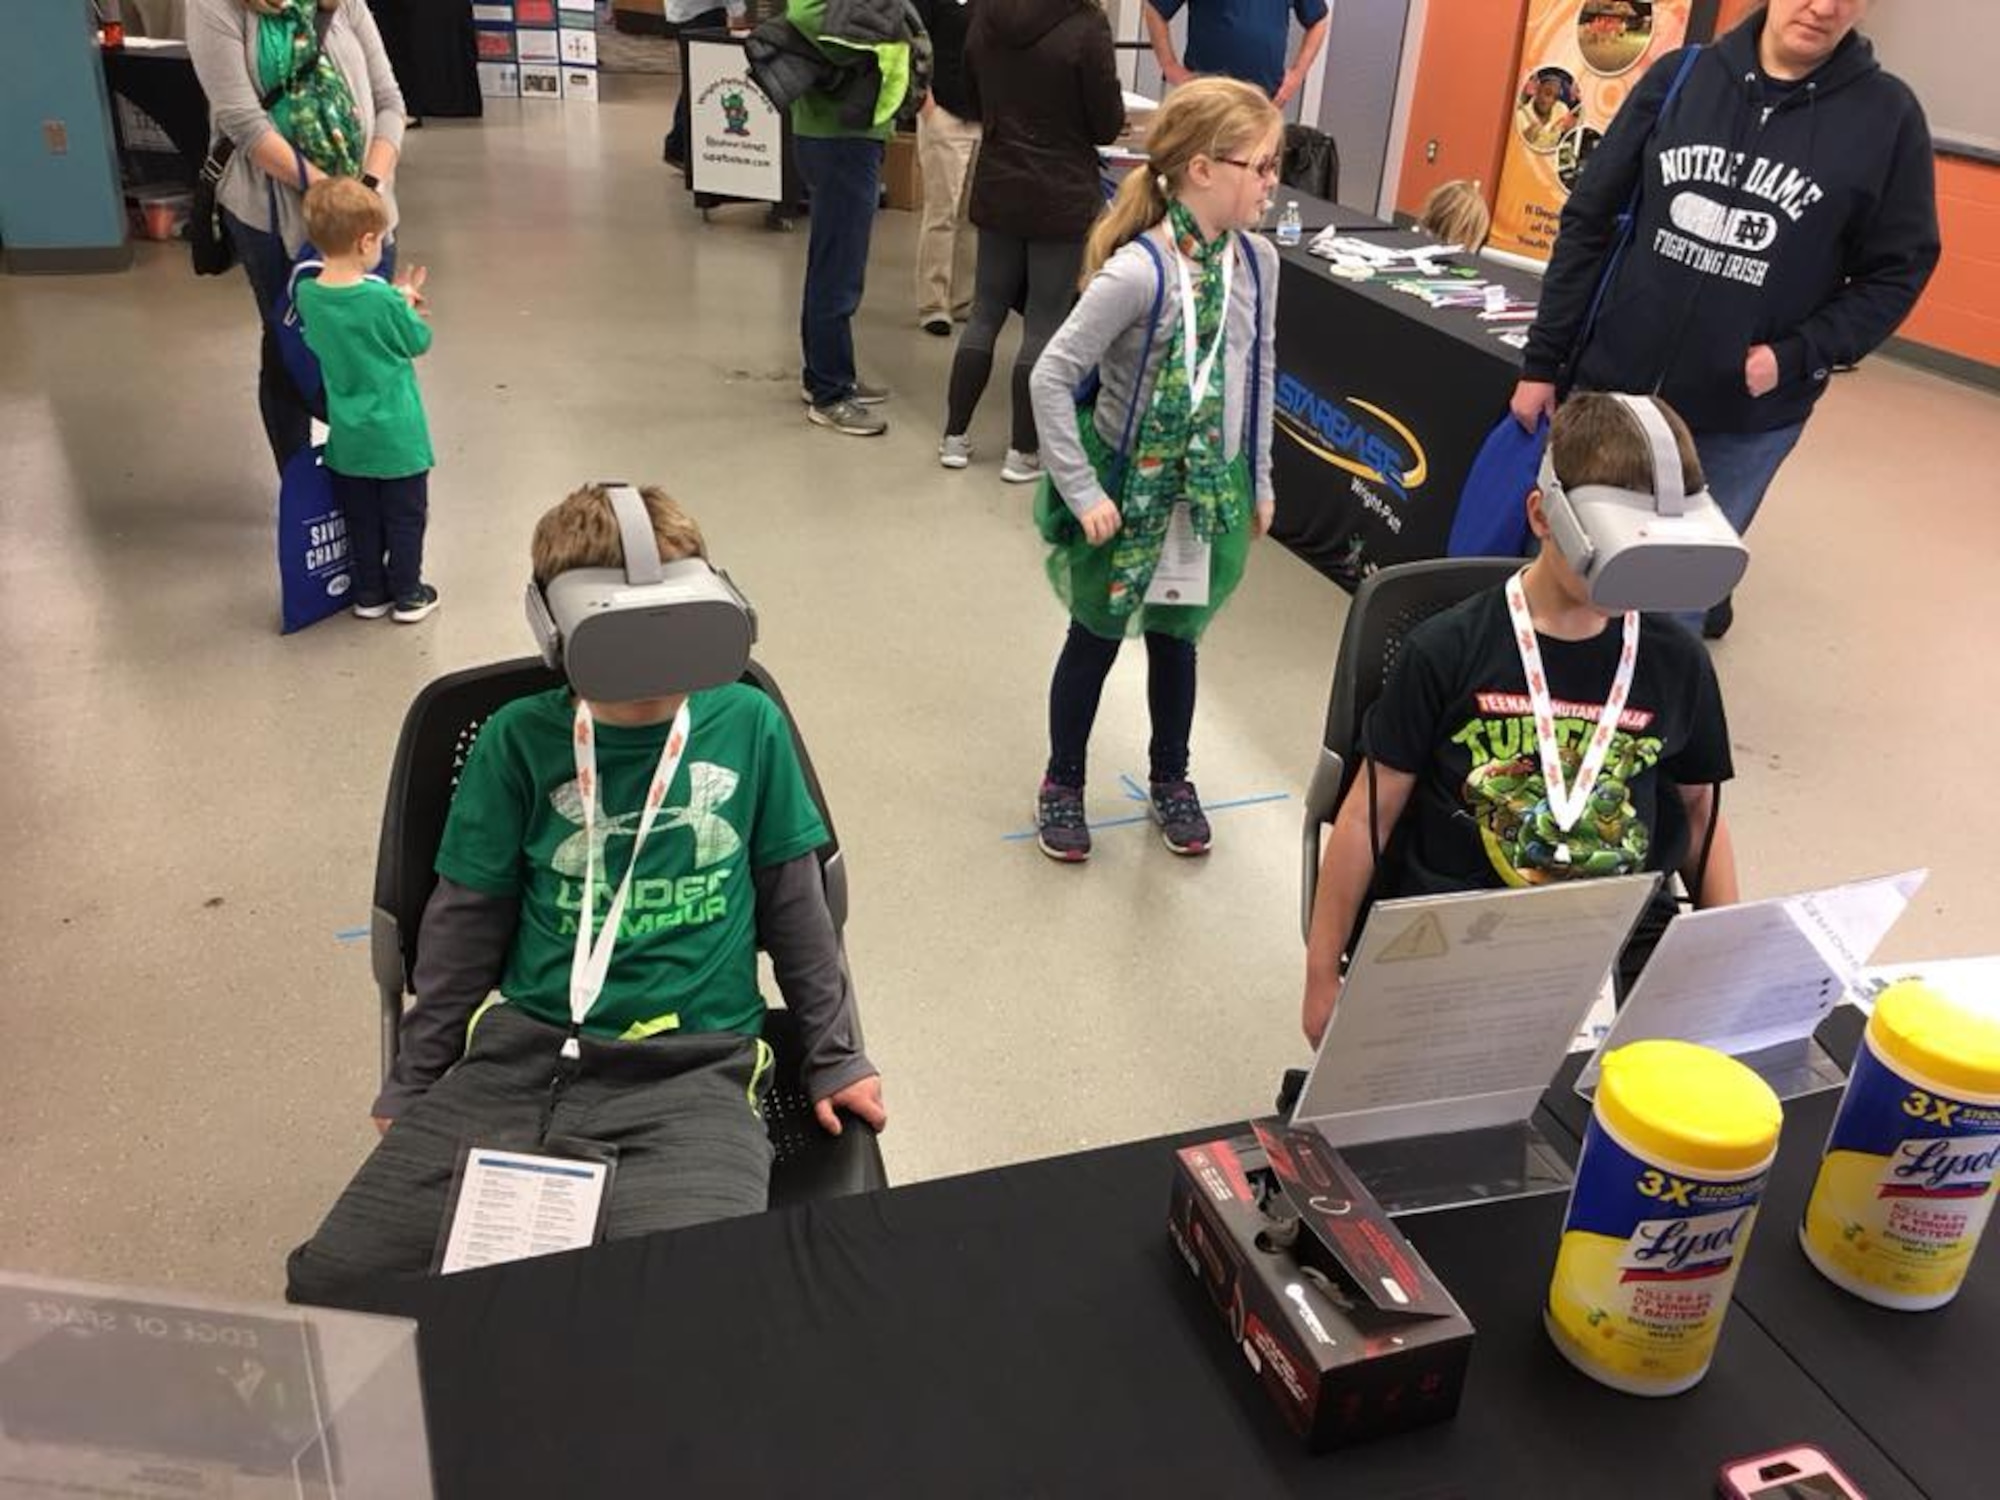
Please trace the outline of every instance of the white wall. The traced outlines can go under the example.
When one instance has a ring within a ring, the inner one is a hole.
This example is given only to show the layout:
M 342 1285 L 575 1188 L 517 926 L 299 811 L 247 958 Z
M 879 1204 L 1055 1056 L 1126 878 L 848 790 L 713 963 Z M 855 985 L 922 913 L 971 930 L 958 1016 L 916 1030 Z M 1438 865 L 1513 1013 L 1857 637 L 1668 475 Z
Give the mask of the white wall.
M 1922 102 L 1934 136 L 2000 150 L 2000 0 L 1874 0 L 1863 25 L 1883 66 L 1909 84 Z

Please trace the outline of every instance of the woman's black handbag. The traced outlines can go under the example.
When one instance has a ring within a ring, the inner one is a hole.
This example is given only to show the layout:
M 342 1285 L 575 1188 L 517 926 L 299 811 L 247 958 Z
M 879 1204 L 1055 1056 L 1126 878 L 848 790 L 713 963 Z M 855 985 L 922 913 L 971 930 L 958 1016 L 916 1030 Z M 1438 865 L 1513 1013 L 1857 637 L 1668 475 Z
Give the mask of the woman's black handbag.
M 234 153 L 234 143 L 225 138 L 212 144 L 193 187 L 191 212 L 186 233 L 190 244 L 193 269 L 197 275 L 211 276 L 226 273 L 235 262 L 234 248 L 221 217 L 216 191 L 223 172 Z

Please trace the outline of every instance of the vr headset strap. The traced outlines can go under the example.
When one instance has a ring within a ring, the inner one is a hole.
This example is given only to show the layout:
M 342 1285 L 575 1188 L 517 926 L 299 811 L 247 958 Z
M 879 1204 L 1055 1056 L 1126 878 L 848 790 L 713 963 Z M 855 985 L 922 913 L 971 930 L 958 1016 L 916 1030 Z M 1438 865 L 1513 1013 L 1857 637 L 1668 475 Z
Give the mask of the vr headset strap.
M 1664 516 L 1678 516 L 1686 513 L 1688 500 L 1678 443 L 1671 429 L 1651 398 L 1619 394 L 1616 398 L 1636 422 L 1651 451 L 1653 479 L 1657 513 Z
M 605 485 L 619 523 L 626 578 L 633 586 L 659 583 L 663 576 L 662 565 L 649 511 L 637 489 L 621 481 Z

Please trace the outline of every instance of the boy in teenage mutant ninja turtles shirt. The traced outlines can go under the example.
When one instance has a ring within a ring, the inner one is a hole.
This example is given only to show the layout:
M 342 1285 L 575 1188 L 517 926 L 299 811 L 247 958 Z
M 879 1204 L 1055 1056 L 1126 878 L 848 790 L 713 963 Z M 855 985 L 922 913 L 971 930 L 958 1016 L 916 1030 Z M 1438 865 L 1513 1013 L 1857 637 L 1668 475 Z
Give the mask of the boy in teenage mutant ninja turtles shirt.
M 878 1073 L 861 1048 L 855 1002 L 815 853 L 830 837 L 814 805 L 782 710 L 755 686 L 733 684 L 681 698 L 589 705 L 587 718 L 564 687 L 502 706 L 479 732 L 455 793 L 436 861 L 439 883 L 426 909 L 398 1059 L 372 1111 L 385 1135 L 312 1239 L 290 1258 L 289 1294 L 295 1301 L 343 1302 L 365 1278 L 426 1272 L 433 1262 L 459 1156 L 467 1144 L 534 1151 L 571 1139 L 616 1149 L 604 1234 L 622 1238 L 765 1208 L 771 1152 L 759 1107 L 770 1076 L 756 953 L 764 946 L 803 1040 L 802 1079 L 823 1129 L 840 1134 L 842 1109 L 878 1131 L 886 1124 Z M 595 486 L 578 491 L 540 519 L 532 545 L 537 583 L 574 569 L 624 566 L 619 526 L 607 492 Z M 557 1064 L 572 1028 L 571 984 L 587 887 L 597 942 L 630 872 L 602 989 L 581 1025 L 576 1060 Z M 661 491 L 642 491 L 663 561 L 706 554 L 697 525 Z M 688 734 L 649 831 L 640 815 L 684 700 Z M 587 828 L 578 736 L 592 744 L 594 791 Z
M 1657 871 L 1681 873 L 1698 907 L 1734 902 L 1738 893 L 1734 853 L 1716 794 L 1734 772 L 1721 695 L 1706 648 L 1670 616 L 1645 615 L 1637 620 L 1637 650 L 1618 723 L 1593 772 L 1588 750 L 1618 681 L 1625 633 L 1619 621 L 1591 603 L 1588 588 L 1553 541 L 1537 489 L 1526 500 L 1540 552 L 1512 585 L 1530 619 L 1553 719 L 1563 786 L 1552 788 L 1543 763 L 1533 696 L 1507 587 L 1490 588 L 1412 629 L 1360 736 L 1365 760 L 1324 850 L 1311 927 L 1302 1021 L 1308 1039 L 1317 1047 L 1339 998 L 1341 961 L 1372 880 L 1380 896 L 1413 896 Z M 1559 410 L 1550 435 L 1554 467 L 1568 489 L 1594 484 L 1652 491 L 1650 447 L 1636 420 L 1611 395 L 1576 395 Z M 1674 909 L 1663 889 L 1620 967 L 1632 977 Z M 1676 435 L 1689 492 L 1702 488 L 1703 474 L 1687 428 L 1665 403 L 1655 401 Z M 1379 881 L 1368 812 L 1371 779 L 1382 851 Z M 1573 795 L 1583 803 L 1566 828 L 1558 810 Z

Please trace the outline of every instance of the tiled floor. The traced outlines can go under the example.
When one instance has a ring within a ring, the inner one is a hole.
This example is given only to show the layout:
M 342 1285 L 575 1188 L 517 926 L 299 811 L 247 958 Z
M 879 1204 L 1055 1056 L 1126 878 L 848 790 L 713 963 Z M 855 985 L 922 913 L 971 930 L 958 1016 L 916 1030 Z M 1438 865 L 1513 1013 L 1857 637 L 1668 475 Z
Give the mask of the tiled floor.
M 484 123 L 436 122 L 410 141 L 404 253 L 432 266 L 437 344 L 422 373 L 439 450 L 430 556 L 445 608 L 417 629 L 339 619 L 284 640 L 275 631 L 270 472 L 253 406 L 254 314 L 241 280 L 196 281 L 167 246 L 117 278 L 0 280 L 0 626 L 9 712 L 0 717 L 0 816 L 13 862 L 0 945 L 0 1267 L 257 1294 L 277 1289 L 283 1252 L 306 1233 L 367 1148 L 376 1052 L 364 924 L 384 773 L 404 705 L 434 674 L 526 651 L 519 606 L 531 520 L 582 478 L 657 479 L 686 500 L 762 613 L 763 647 L 808 733 L 853 860 L 852 958 L 895 1115 L 884 1148 L 903 1181 L 1245 1115 L 1266 1105 L 1281 1067 L 1299 1061 L 1298 794 L 1313 757 L 1345 597 L 1282 550 L 1260 546 L 1244 591 L 1204 647 L 1196 774 L 1211 800 L 1290 795 L 1218 814 L 1218 850 L 1205 864 L 1174 861 L 1142 825 L 1109 830 L 1088 868 L 1056 869 L 1020 840 L 1043 750 L 1043 691 L 1064 622 L 1043 584 L 1024 491 L 1000 485 L 993 462 L 948 475 L 933 460 L 949 347 L 913 327 L 911 216 L 884 215 L 858 337 L 868 373 L 898 390 L 889 437 L 860 443 L 807 427 L 796 400 L 796 305 L 805 239 L 770 235 L 747 209 L 703 225 L 658 160 L 671 86 L 620 79 L 603 107 L 495 104 Z M 1897 957 L 2000 950 L 2000 810 L 1986 753 L 2000 738 L 1995 398 L 1883 360 L 1839 381 L 1761 520 L 1737 633 L 1718 651 L 1741 774 L 1729 803 L 1752 894 L 1923 863 L 1933 877 L 1889 945 Z M 1095 810 L 1129 812 L 1117 772 L 1144 770 L 1143 673 L 1133 652 L 1114 677 L 1096 743 Z M 1000 382 L 974 429 L 989 458 L 1005 445 Z

